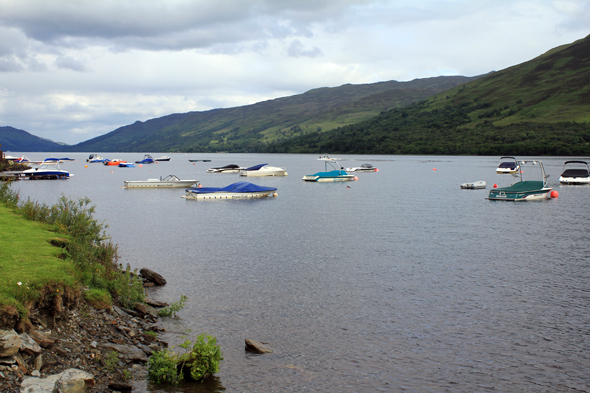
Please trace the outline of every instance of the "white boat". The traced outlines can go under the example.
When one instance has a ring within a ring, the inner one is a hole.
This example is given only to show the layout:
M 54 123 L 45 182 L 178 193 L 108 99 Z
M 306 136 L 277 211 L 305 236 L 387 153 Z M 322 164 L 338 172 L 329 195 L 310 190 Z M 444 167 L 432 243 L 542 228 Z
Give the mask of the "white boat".
M 251 177 L 256 176 L 260 177 L 263 176 L 288 176 L 287 172 L 285 168 L 274 167 L 267 164 L 261 164 L 242 169 L 239 173 L 240 176 L 247 176 Z
M 32 180 L 43 179 L 67 179 L 73 175 L 66 171 L 61 169 L 59 165 L 59 161 L 47 161 L 33 168 L 22 171 L 23 175 L 27 177 Z
M 197 183 L 197 180 L 180 180 L 177 176 L 173 175 L 169 175 L 164 178 L 156 179 L 148 179 L 145 181 L 124 181 L 124 188 L 161 188 L 184 187 L 189 187 Z
M 87 160 L 86 161 L 90 163 L 103 163 L 109 160 L 102 157 L 97 154 L 90 154 Z
M 477 182 L 465 183 L 461 184 L 460 187 L 462 189 L 485 189 L 487 185 L 488 184 L 484 181 L 475 181 Z
M 559 179 L 561 184 L 578 185 L 586 185 L 590 184 L 590 169 L 586 161 L 566 161 L 563 167 L 563 171 Z M 569 165 L 570 167 L 566 169 L 566 165 Z M 573 168 L 572 166 L 577 166 Z
M 319 157 L 318 160 L 329 161 L 337 161 L 342 159 L 340 158 L 331 158 L 326 154 L 324 155 Z
M 346 168 L 346 172 L 378 172 L 379 170 L 371 165 L 371 164 L 366 163 L 368 164 L 363 164 L 359 167 Z
M 357 176 L 348 174 L 344 169 L 338 162 L 325 160 L 325 171 L 316 173 L 312 175 L 305 175 L 303 178 L 304 181 L 313 182 L 332 182 L 353 181 L 358 180 Z M 334 170 L 328 171 L 328 165 L 330 165 Z
M 153 160 L 158 161 L 170 161 L 171 158 L 168 156 L 163 156 L 161 157 L 156 158 Z
M 222 167 L 211 168 L 207 169 L 206 173 L 238 173 L 244 168 L 234 164 L 230 164 Z
M 523 180 L 523 171 L 519 170 L 519 181 L 508 187 L 498 188 L 492 188 L 487 199 L 492 200 L 515 201 L 519 201 L 542 200 L 554 197 L 553 194 L 552 189 L 548 184 L 548 176 L 545 171 L 541 161 L 533 160 L 535 161 L 518 161 L 519 169 L 526 165 L 538 166 L 541 173 L 541 180 Z
M 519 162 L 513 157 L 501 157 L 501 161 L 499 165 L 495 171 L 499 174 L 514 174 L 519 172 L 520 168 Z
M 247 182 L 237 182 L 223 188 L 207 187 L 201 187 L 186 189 L 186 195 L 182 197 L 188 199 L 209 200 L 221 200 L 234 199 L 255 198 L 273 196 L 277 196 L 276 189 L 277 188 L 260 186 Z

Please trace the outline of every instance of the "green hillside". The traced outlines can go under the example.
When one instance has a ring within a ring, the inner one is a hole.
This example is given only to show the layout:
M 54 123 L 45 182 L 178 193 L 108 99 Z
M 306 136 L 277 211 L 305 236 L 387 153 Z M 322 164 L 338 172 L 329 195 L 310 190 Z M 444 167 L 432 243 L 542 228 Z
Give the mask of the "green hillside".
M 61 151 L 64 147 L 64 145 L 32 135 L 28 132 L 7 126 L 0 127 L 0 140 L 1 150 L 7 152 L 13 151 L 20 152 L 26 152 L 33 151 L 44 152 Z
M 477 77 L 449 76 L 401 82 L 393 81 L 359 85 L 349 84 L 333 88 L 318 88 L 299 95 L 275 99 L 240 107 L 172 115 L 122 127 L 112 132 L 71 147 L 70 151 L 160 151 L 165 152 L 186 151 L 217 151 L 230 149 L 234 151 L 242 146 L 260 143 L 270 143 L 315 132 L 324 132 L 368 119 L 393 108 L 403 107 L 472 80 Z
M 395 109 L 369 120 L 322 134 L 318 133 L 264 146 L 256 145 L 248 146 L 251 151 L 334 153 L 417 154 L 566 155 L 590 155 L 590 36 L 571 44 L 561 46 L 525 63 L 497 72 L 401 109 Z

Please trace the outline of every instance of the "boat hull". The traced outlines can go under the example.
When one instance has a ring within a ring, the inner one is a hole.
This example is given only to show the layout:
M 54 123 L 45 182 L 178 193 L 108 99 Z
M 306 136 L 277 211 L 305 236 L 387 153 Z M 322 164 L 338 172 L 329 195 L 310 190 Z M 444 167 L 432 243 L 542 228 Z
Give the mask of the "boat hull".
M 190 187 L 197 183 L 197 180 L 191 180 L 169 181 L 161 181 L 157 179 L 142 181 L 124 181 L 124 188 L 165 188 L 186 187 Z
M 491 190 L 487 199 L 492 200 L 515 201 L 525 201 L 549 199 L 551 188 L 543 186 L 543 182 L 537 181 L 523 181 L 514 184 L 513 186 L 493 189 Z
M 277 192 L 275 191 L 253 192 L 245 193 L 219 192 L 211 193 L 205 193 L 201 194 L 196 192 L 187 191 L 185 196 L 182 197 L 187 199 L 204 200 L 211 200 L 234 199 L 242 199 L 253 198 L 268 197 L 275 194 Z
M 264 171 L 260 170 L 258 171 L 244 171 L 240 172 L 240 176 L 249 177 L 255 177 L 274 176 L 286 176 L 288 175 L 286 171 L 285 170 L 275 171 Z
M 487 185 L 488 184 L 484 181 L 477 181 L 479 182 L 465 183 L 461 184 L 460 187 L 462 189 L 485 189 Z
M 312 182 L 337 182 L 354 181 L 355 179 L 354 175 L 344 176 L 330 177 L 326 177 L 311 175 L 307 175 L 303 177 L 304 182 L 305 181 Z
M 559 181 L 561 184 L 570 185 L 589 185 L 590 183 L 590 178 L 586 178 L 566 177 L 562 177 L 564 176 L 560 177 Z

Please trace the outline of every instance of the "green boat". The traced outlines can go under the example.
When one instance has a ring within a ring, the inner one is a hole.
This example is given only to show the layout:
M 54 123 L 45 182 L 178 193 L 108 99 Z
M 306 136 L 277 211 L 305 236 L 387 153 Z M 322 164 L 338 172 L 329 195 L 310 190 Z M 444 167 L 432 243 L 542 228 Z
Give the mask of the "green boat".
M 498 188 L 494 188 L 490 191 L 487 199 L 492 200 L 515 201 L 524 201 L 544 199 L 548 199 L 552 190 L 548 185 L 547 178 L 542 162 L 534 160 L 536 161 L 518 161 L 521 169 L 519 172 L 520 180 L 508 187 Z M 523 166 L 527 164 L 537 166 L 539 167 L 542 175 L 542 180 L 522 180 Z

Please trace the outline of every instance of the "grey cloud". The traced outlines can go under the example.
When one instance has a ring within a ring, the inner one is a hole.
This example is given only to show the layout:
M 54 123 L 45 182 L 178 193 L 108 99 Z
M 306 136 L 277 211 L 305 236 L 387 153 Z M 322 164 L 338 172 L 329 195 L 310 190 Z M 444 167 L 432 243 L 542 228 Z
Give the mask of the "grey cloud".
M 288 56 L 293 57 L 308 57 L 312 58 L 314 57 L 323 56 L 323 52 L 319 48 L 315 47 L 312 49 L 306 50 L 303 45 L 299 40 L 295 39 L 291 43 L 288 49 Z
M 75 71 L 83 72 L 87 70 L 85 64 L 81 61 L 76 60 L 69 56 L 60 56 L 56 59 L 55 63 L 58 68 L 65 69 L 69 69 Z

